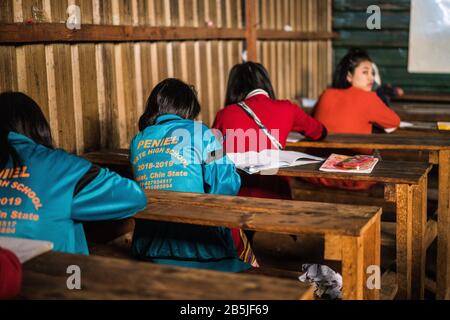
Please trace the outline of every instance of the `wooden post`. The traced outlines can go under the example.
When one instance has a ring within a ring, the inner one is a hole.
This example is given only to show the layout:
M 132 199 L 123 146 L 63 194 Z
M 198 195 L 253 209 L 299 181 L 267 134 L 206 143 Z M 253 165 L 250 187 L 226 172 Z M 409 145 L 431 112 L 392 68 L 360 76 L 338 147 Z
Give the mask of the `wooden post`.
M 364 278 L 363 276 L 364 282 L 363 284 L 364 288 L 364 300 L 376 300 L 380 299 L 380 294 L 381 290 L 378 288 L 368 286 L 373 283 L 369 281 L 369 277 L 373 275 L 368 268 L 372 266 L 378 267 L 381 273 L 381 209 L 380 213 L 375 216 L 372 220 L 372 224 L 363 232 L 362 238 L 364 249 L 364 263 L 363 268 Z M 381 282 L 381 274 L 379 281 Z
M 364 232 L 358 237 L 353 237 L 347 236 L 341 237 L 342 251 L 342 266 L 343 288 L 343 293 L 342 298 L 345 300 L 360 300 L 364 299 L 371 300 L 377 300 L 380 296 L 380 290 L 375 288 L 369 288 L 368 283 L 368 276 L 371 276 L 367 272 L 369 266 L 376 266 L 380 267 L 380 260 L 381 236 L 380 232 L 381 224 L 381 213 L 378 213 Z
M 256 27 L 257 29 L 256 12 L 256 0 L 246 0 L 246 33 L 247 55 L 247 60 L 250 61 L 257 62 L 258 57 L 257 56 L 257 32 Z
M 438 210 L 438 241 L 437 264 L 437 286 L 436 299 L 450 299 L 449 292 L 450 265 L 449 260 L 450 238 L 449 234 L 450 218 L 450 174 L 449 170 L 450 162 L 450 150 L 439 151 L 439 187 Z
M 412 299 L 424 299 L 425 279 L 426 253 L 426 241 L 425 241 L 427 222 L 427 176 L 424 176 L 419 184 L 412 187 L 413 198 L 412 201 L 412 226 L 413 230 L 412 239 L 412 261 L 411 274 L 412 280 L 411 289 Z
M 396 203 L 397 207 L 396 211 L 397 213 L 396 234 L 397 248 L 396 250 L 397 266 L 398 299 L 410 299 L 411 295 L 411 270 L 412 248 L 412 188 L 406 184 L 401 184 L 397 186 L 396 195 L 397 199 Z
M 425 234 L 427 223 L 426 209 L 427 183 L 427 176 L 423 176 L 418 185 L 406 185 L 408 184 L 397 185 L 396 193 L 397 197 L 397 267 L 398 299 L 424 299 L 425 266 L 426 248 Z

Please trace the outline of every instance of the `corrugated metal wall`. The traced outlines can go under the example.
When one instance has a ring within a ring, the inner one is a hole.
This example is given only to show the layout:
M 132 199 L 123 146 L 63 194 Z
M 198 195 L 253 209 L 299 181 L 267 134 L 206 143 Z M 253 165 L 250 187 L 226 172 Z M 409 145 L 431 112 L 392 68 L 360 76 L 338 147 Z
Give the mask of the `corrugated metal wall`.
M 412 74 L 407 72 L 410 13 L 410 0 L 333 0 L 333 28 L 339 33 L 339 39 L 333 42 L 334 54 L 334 64 L 336 65 L 350 47 L 355 46 L 367 48 L 369 53 L 380 69 L 382 81 L 391 83 L 411 92 L 450 93 L 450 75 L 434 74 Z M 381 30 L 367 30 L 366 21 L 369 16 L 366 12 L 369 5 L 378 5 L 381 9 Z
M 56 144 L 67 150 L 80 153 L 90 150 L 108 147 L 128 147 L 130 139 L 137 133 L 137 121 L 144 108 L 145 101 L 154 85 L 166 77 L 177 77 L 197 87 L 202 107 L 201 119 L 210 126 L 216 113 L 223 105 L 227 76 L 231 67 L 242 60 L 241 54 L 244 49 L 244 41 L 180 41 L 101 43 L 61 43 L 0 46 L 0 91 L 17 90 L 25 92 L 39 103 L 51 125 Z M 42 22 L 64 23 L 68 16 L 66 12 L 68 5 L 75 4 L 81 7 L 82 24 L 123 25 L 179 26 L 245 28 L 245 0 L 7 0 L 0 0 L 0 23 L 22 23 L 33 17 L 33 8 L 41 12 Z M 316 97 L 329 81 L 331 69 L 331 41 L 304 42 L 268 41 L 258 43 L 263 61 L 269 68 L 279 98 L 293 98 L 301 95 Z M 259 12 L 259 24 L 268 28 L 282 28 L 289 24 L 296 30 L 331 30 L 331 0 L 260 0 L 258 4 Z
M 332 71 L 332 65 L 326 62 L 332 60 L 332 41 L 258 41 L 258 55 L 261 61 L 268 69 L 271 75 L 277 95 L 282 98 L 289 98 L 304 97 L 317 98 L 330 82 Z M 292 0 L 286 1 L 260 0 L 260 28 L 267 29 L 283 30 L 287 26 L 291 27 L 293 31 L 331 31 L 331 3 L 326 1 L 308 0 Z

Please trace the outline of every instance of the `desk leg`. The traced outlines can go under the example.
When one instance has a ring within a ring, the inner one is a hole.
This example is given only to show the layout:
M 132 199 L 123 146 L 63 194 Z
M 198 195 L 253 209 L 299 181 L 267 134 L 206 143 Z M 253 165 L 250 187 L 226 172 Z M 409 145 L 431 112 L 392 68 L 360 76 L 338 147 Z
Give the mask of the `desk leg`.
M 450 238 L 449 234 L 450 230 L 450 168 L 450 151 L 439 151 L 439 184 L 438 213 L 438 234 L 437 271 L 437 281 L 436 299 L 450 299 L 449 286 L 450 288 L 450 260 L 449 262 L 450 254 Z
M 381 234 L 380 229 L 381 223 L 380 212 L 372 219 L 371 223 L 364 231 L 361 236 L 357 237 L 345 236 L 341 237 L 342 242 L 342 266 L 343 288 L 343 299 L 348 300 L 362 300 L 360 299 L 374 300 L 379 299 L 380 290 L 375 287 L 369 289 L 368 282 L 368 277 L 373 274 L 367 272 L 369 266 L 375 266 L 380 267 L 380 256 Z M 370 283 L 376 285 L 376 283 Z
M 428 179 L 425 175 L 421 180 L 419 184 L 412 187 L 413 191 L 412 233 L 412 284 L 411 288 L 412 292 L 412 299 L 424 299 L 425 281 L 426 257 L 426 240 L 427 218 L 427 193 Z
M 398 294 L 398 299 L 422 299 L 424 295 L 425 263 L 425 240 L 426 218 L 426 192 L 427 178 L 423 177 L 418 185 L 411 185 L 401 184 L 397 185 L 397 198 L 396 202 L 397 206 L 397 222 L 396 226 L 397 256 L 397 272 Z

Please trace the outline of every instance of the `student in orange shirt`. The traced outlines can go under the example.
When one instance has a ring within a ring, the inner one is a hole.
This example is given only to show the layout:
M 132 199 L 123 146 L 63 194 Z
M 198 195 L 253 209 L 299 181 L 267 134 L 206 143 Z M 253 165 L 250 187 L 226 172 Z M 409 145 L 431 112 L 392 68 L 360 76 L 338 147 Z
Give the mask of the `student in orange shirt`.
M 324 124 L 330 133 L 339 133 L 372 134 L 373 125 L 386 129 L 398 128 L 400 121 L 398 115 L 387 106 L 383 102 L 372 89 L 374 81 L 372 62 L 370 58 L 366 52 L 360 49 L 351 49 L 347 54 L 340 62 L 335 71 L 333 82 L 333 88 L 326 89 L 322 94 L 314 110 L 314 118 Z M 326 186 L 354 190 L 367 189 L 374 184 L 341 180 L 319 179 L 308 179 L 308 181 L 319 183 Z M 374 152 L 371 150 L 355 150 L 356 153 L 362 153 L 367 154 Z

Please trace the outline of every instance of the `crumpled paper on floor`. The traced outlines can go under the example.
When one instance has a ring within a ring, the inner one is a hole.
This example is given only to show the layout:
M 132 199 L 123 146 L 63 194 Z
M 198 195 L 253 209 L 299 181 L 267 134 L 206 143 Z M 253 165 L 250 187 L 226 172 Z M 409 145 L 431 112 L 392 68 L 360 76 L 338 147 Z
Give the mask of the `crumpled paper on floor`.
M 314 264 L 303 264 L 302 267 L 303 274 L 298 279 L 303 282 L 312 283 L 315 288 L 315 294 L 320 298 L 333 300 L 342 298 L 342 276 L 338 273 L 334 271 L 326 265 Z

